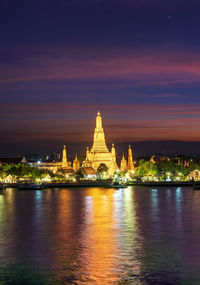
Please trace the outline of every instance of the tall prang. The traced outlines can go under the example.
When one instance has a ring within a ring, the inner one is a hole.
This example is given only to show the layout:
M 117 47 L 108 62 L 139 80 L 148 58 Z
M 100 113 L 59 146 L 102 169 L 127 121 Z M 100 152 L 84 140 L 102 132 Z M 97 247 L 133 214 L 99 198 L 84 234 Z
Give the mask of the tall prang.
M 87 149 L 86 154 L 86 158 L 82 165 L 83 167 L 87 167 L 88 163 L 97 171 L 98 168 L 101 163 L 105 164 L 108 168 L 111 175 L 117 170 L 116 156 L 115 153 L 114 144 L 110 153 L 106 145 L 105 136 L 102 124 L 102 120 L 100 112 L 98 110 L 96 120 L 96 125 L 94 133 L 93 144 L 91 150 Z
M 78 171 L 80 167 L 79 159 L 78 161 L 77 155 L 77 153 L 75 159 L 73 162 L 73 168 L 76 173 Z
M 62 168 L 67 168 L 68 167 L 67 156 L 66 147 L 64 144 L 62 159 Z
M 113 169 L 116 170 L 117 170 L 118 166 L 117 167 L 116 154 L 115 148 L 113 143 L 112 145 L 111 153 L 112 155 L 113 165 Z
M 129 144 L 128 155 L 128 171 L 133 171 L 134 170 L 134 166 L 132 152 L 131 146 Z
M 124 156 L 124 152 L 122 158 L 121 162 L 120 169 L 122 172 L 126 172 L 127 170 L 127 161 Z
M 96 125 L 94 134 L 93 145 L 91 151 L 91 152 L 95 153 L 96 152 L 103 152 L 107 153 L 109 152 L 106 145 L 105 141 L 105 137 L 104 132 L 102 125 L 102 119 L 100 115 L 100 113 L 98 110 L 96 120 Z

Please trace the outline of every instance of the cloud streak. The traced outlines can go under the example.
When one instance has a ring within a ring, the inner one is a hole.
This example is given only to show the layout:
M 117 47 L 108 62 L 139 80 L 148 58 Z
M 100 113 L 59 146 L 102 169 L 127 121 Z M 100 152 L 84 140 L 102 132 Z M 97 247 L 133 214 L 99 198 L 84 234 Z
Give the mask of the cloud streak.
M 27 141 L 27 142 L 45 140 L 49 141 L 76 142 L 81 142 L 92 141 L 93 132 L 94 130 L 96 113 L 90 111 L 98 108 L 94 105 L 68 105 L 50 103 L 48 104 L 27 104 L 4 104 L 0 105 L 1 122 L 5 122 L 0 127 L 3 142 L 7 142 L 13 140 L 18 142 Z M 172 139 L 177 140 L 200 141 L 200 106 L 196 105 L 171 105 L 149 104 L 133 104 L 131 105 L 105 105 L 102 110 L 103 122 L 108 142 L 116 142 L 146 140 L 167 140 Z
M 148 50 L 138 51 L 137 49 L 125 50 L 114 52 L 110 50 L 98 51 L 93 52 L 81 47 L 82 53 L 67 48 L 63 50 L 57 49 L 54 50 L 54 57 L 51 56 L 52 50 L 48 51 L 48 47 L 45 57 L 42 49 L 32 53 L 25 55 L 22 62 L 13 63 L 0 65 L 0 84 L 23 82 L 58 80 L 103 80 L 101 79 L 119 80 L 119 83 L 125 80 L 130 84 L 132 80 L 137 86 L 142 85 L 157 85 L 161 86 L 168 85 L 175 85 L 196 83 L 200 84 L 200 59 L 198 54 L 181 51 L 171 51 L 163 49 L 157 50 Z M 18 50 L 18 56 L 19 58 L 22 51 Z M 115 85 L 118 85 L 118 81 L 116 81 Z M 16 51 L 15 57 L 18 57 Z

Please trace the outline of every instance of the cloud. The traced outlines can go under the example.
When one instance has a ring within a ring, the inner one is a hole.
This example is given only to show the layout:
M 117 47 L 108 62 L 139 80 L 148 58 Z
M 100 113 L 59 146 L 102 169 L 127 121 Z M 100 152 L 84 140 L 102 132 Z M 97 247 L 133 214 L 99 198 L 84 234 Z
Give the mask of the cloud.
M 0 106 L 0 118 L 12 119 L 12 115 L 16 115 L 20 117 L 33 117 L 34 120 L 39 116 L 47 117 L 49 120 L 49 115 L 52 120 L 56 117 L 62 119 L 63 115 L 67 118 L 72 120 L 76 122 L 76 120 L 82 118 L 86 115 L 91 117 L 96 116 L 96 112 L 99 108 L 98 104 L 89 104 L 86 102 L 85 104 L 79 103 L 68 104 L 64 104 L 61 102 L 44 102 L 39 104 L 37 103 L 26 103 L 17 102 L 13 103 L 2 103 Z M 149 104 L 145 103 L 141 104 L 128 104 L 122 103 L 118 104 L 114 103 L 112 104 L 106 104 L 102 106 L 102 113 L 108 115 L 120 115 L 118 120 L 123 121 L 123 116 L 132 116 L 132 117 L 140 115 L 142 113 L 147 113 L 153 115 L 157 114 L 158 115 L 178 117 L 188 115 L 200 115 L 200 104 L 187 104 L 189 105 L 181 104 Z
M 35 51 L 29 50 L 28 54 L 27 49 L 23 56 L 23 60 L 19 62 L 16 58 L 20 58 L 21 54 L 24 50 L 16 49 L 15 62 L 8 64 L 4 63 L 0 65 L 0 84 L 38 81 L 79 80 L 115 80 L 115 85 L 123 84 L 124 79 L 127 85 L 148 86 L 153 86 L 178 85 L 195 83 L 199 85 L 200 81 L 200 61 L 197 53 L 181 51 L 171 51 L 163 49 L 155 50 L 120 49 L 112 52 L 110 49 L 101 51 L 89 49 L 85 47 L 73 48 L 69 48 L 63 49 L 46 47 L 46 54 L 44 54 L 44 48 L 37 47 Z
M 0 115 L 2 124 L 0 128 L 1 136 L 3 142 L 10 141 L 25 142 L 38 141 L 42 140 L 53 141 L 79 142 L 92 141 L 95 123 L 96 111 L 99 109 L 97 105 L 78 104 L 74 105 L 65 105 L 56 103 L 33 104 L 27 103 L 19 104 L 4 104 L 0 105 Z M 127 105 L 119 104 L 108 104 L 101 109 L 102 113 L 103 123 L 106 133 L 107 142 L 116 142 L 146 140 L 170 140 L 168 139 L 181 140 L 196 141 L 200 140 L 200 126 L 199 122 L 200 118 L 200 106 L 192 104 L 187 106 L 183 105 L 140 104 L 133 104 Z

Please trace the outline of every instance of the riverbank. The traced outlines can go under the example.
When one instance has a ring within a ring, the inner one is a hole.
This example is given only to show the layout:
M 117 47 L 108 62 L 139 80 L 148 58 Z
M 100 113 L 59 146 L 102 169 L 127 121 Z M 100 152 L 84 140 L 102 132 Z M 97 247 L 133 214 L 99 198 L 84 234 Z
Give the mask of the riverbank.
M 54 183 L 50 183 L 34 184 L 37 185 L 41 185 L 42 187 L 42 189 L 49 188 L 53 188 L 70 187 L 104 187 L 109 185 L 110 183 L 110 181 L 97 181 L 99 182 L 93 181 L 85 181 L 83 182 L 72 182 Z M 2 183 L 4 184 L 0 184 L 0 189 L 13 188 L 20 188 L 18 187 L 25 185 L 22 183 L 23 184 L 17 183 Z M 25 184 L 28 185 L 32 183 L 30 183 Z
M 194 184 L 194 182 L 190 181 L 160 181 L 156 182 L 150 181 L 148 182 L 129 182 L 128 185 L 133 186 L 148 186 L 152 187 L 153 186 L 161 187 L 176 186 L 174 187 L 183 186 L 193 186 Z M 196 182 L 195 181 L 195 185 L 200 185 L 200 181 Z
M 54 183 L 43 183 L 42 185 L 42 189 L 49 188 L 53 188 L 72 187 L 107 187 L 109 186 L 111 182 L 109 181 L 82 181 L 80 182 L 74 182 Z M 140 182 L 132 181 L 127 183 L 127 186 L 132 186 L 159 187 L 167 187 L 172 186 L 176 187 L 183 186 L 194 186 L 194 184 L 194 182 L 190 181 L 167 181 L 151 182 L 153 181 L 145 182 Z M 21 184 L 17 183 L 5 183 L 7 184 L 2 184 L 0 185 L 0 189 L 11 188 L 19 188 Z M 200 186 L 200 181 L 196 182 L 195 181 L 195 185 L 196 185 Z

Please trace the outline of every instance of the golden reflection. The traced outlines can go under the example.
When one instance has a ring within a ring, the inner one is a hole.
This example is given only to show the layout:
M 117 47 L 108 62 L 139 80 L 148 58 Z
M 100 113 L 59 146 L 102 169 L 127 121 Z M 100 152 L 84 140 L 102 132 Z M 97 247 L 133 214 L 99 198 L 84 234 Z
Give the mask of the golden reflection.
M 15 244 L 11 242 L 10 241 L 8 237 L 13 236 L 11 237 L 16 237 L 15 234 L 16 216 L 15 213 L 16 209 L 15 204 L 15 194 L 16 190 L 11 188 L 8 188 L 4 190 L 0 196 L 0 260 L 7 260 L 10 253 L 11 256 L 12 254 L 13 261 L 16 251 L 16 244 Z
M 11 227 L 11 222 L 13 226 L 15 222 L 15 209 L 16 211 L 15 203 L 16 189 L 10 188 L 6 188 L 8 189 L 4 190 L 4 201 L 6 205 L 6 216 L 9 217 L 9 223 Z
M 141 238 L 138 233 L 138 227 L 136 217 L 136 205 L 135 198 L 134 196 L 135 192 L 132 187 L 127 187 L 129 188 L 124 189 L 123 196 L 123 202 L 124 206 L 123 215 L 123 223 L 126 230 L 125 231 L 123 235 L 123 243 L 122 241 L 121 248 L 122 246 L 124 252 L 126 252 L 126 260 L 124 260 L 124 266 L 128 268 L 130 267 L 125 265 L 129 264 L 131 262 L 132 266 L 133 267 L 129 270 L 136 275 L 140 275 L 141 263 L 139 257 L 139 249 L 141 245 Z
M 129 187 L 130 188 L 126 188 L 123 194 L 124 210 L 124 221 L 127 227 L 130 229 L 132 228 L 135 229 L 136 225 L 135 208 L 135 203 L 133 203 L 133 199 L 134 191 Z M 135 236 L 135 232 L 133 232 L 134 237 Z
M 2 238 L 2 233 L 4 232 L 5 224 L 5 200 L 4 195 L 0 195 L 0 235 Z
M 3 220 L 4 222 L 5 210 L 5 205 L 4 196 L 2 195 L 0 195 L 0 225 L 2 225 Z
M 134 191 L 130 188 L 120 190 L 96 188 L 89 188 L 83 190 L 60 190 L 54 201 L 55 210 L 54 213 L 54 221 L 56 221 L 52 228 L 50 235 L 54 242 L 52 246 L 55 258 L 51 265 L 52 270 L 56 272 L 58 279 L 64 282 L 69 282 L 69 284 L 98 284 L 102 285 L 111 284 L 124 284 L 128 276 L 136 284 L 141 284 L 139 280 L 140 268 L 140 257 L 141 241 L 138 235 L 138 227 L 136 219 L 136 213 L 134 197 Z
M 52 264 L 52 270 L 59 272 L 61 272 L 63 268 L 73 267 L 73 263 L 76 258 L 75 249 L 76 251 L 76 237 L 74 223 L 73 208 L 72 210 L 73 204 L 73 195 L 72 191 L 64 190 L 60 190 L 58 195 L 55 198 L 55 206 L 54 213 L 55 219 L 55 224 L 52 225 L 51 234 L 50 236 L 53 236 L 52 241 L 57 241 L 52 244 L 52 248 L 55 256 L 55 260 Z M 59 276 L 59 273 L 57 274 L 61 280 L 64 276 Z
M 96 189 L 88 189 L 86 193 L 86 198 L 92 197 L 90 203 L 86 202 L 87 203 L 86 218 L 86 227 L 83 233 L 83 238 L 82 242 L 84 247 L 82 253 L 80 257 L 81 265 L 84 268 L 85 278 L 82 274 L 82 281 L 88 282 L 88 284 L 109 284 L 116 283 L 119 279 L 119 274 L 117 274 L 117 269 L 116 262 L 117 252 L 116 229 L 116 222 L 114 219 L 114 207 L 113 198 L 115 190 L 111 189 L 107 189 L 105 190 L 97 188 Z

